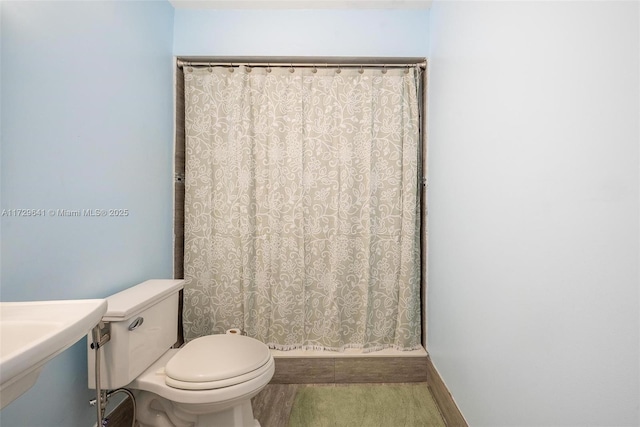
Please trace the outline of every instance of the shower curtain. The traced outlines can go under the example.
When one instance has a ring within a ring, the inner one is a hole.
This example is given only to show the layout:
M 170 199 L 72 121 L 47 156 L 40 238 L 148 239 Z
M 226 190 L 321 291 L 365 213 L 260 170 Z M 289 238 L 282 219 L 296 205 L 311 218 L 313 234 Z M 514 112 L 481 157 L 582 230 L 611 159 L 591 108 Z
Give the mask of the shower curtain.
M 419 161 L 419 112 L 415 69 L 363 69 L 270 67 L 185 67 L 185 126 L 186 138 L 184 292 L 183 322 L 186 340 L 236 327 L 276 349 L 308 348 L 330 350 L 358 347 L 370 351 L 391 347 L 407 351 L 420 346 Z

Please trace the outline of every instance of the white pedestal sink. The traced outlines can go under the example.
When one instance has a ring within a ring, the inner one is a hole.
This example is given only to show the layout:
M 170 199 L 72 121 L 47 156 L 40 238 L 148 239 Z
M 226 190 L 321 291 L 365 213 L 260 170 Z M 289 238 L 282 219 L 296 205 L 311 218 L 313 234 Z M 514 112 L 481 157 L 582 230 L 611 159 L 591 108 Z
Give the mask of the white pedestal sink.
M 0 409 L 10 403 L 33 386 L 46 362 L 62 352 L 86 335 L 95 326 L 99 323 L 107 308 L 107 301 L 103 299 L 85 300 L 40 301 L 32 302 L 0 302 Z

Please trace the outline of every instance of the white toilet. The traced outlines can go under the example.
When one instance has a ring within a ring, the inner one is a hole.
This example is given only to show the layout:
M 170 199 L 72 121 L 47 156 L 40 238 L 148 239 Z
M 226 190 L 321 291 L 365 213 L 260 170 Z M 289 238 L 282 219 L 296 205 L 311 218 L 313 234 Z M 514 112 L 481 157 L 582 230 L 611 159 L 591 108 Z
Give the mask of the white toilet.
M 267 346 L 258 340 L 240 335 L 223 334 L 206 336 L 192 340 L 180 349 L 170 349 L 177 339 L 178 309 L 179 290 L 183 288 L 184 280 L 150 280 L 107 298 L 108 308 L 103 320 L 109 324 L 110 341 L 101 347 L 101 390 L 111 390 L 123 387 L 130 389 L 136 397 L 136 418 L 141 427 L 260 427 L 258 421 L 254 419 L 250 399 L 265 387 L 275 373 L 274 361 Z M 90 349 L 91 337 L 89 335 L 88 352 L 89 388 L 95 388 L 95 350 Z

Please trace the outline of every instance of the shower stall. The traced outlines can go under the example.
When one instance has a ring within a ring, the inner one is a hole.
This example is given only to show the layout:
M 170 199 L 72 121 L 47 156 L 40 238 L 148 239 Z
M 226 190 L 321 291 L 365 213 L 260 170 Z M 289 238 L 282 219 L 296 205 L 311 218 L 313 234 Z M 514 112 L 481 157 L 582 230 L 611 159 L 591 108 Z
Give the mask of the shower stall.
M 174 276 L 186 279 L 181 315 L 184 340 L 237 328 L 269 345 L 279 359 L 292 361 L 302 355 L 330 366 L 334 380 L 340 374 L 340 365 L 365 352 L 373 365 L 378 357 L 420 360 L 425 354 L 426 172 L 425 114 L 426 60 L 422 58 L 182 58 L 176 61 L 175 239 Z

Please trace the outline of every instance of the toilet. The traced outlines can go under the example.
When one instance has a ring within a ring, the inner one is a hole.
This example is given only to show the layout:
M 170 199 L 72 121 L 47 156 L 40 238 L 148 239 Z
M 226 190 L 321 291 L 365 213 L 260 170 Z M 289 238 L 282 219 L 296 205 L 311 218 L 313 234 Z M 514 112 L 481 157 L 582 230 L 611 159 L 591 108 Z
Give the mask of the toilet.
M 275 368 L 273 357 L 265 344 L 252 338 L 236 334 L 209 335 L 195 339 L 178 349 L 171 348 L 177 340 L 179 290 L 183 288 L 184 280 L 149 280 L 107 298 L 108 308 L 102 320 L 107 324 L 110 340 L 101 346 L 100 367 L 100 385 L 102 390 L 113 390 L 123 387 L 132 391 L 136 399 L 136 419 L 141 427 L 260 427 L 259 422 L 254 418 L 250 399 L 263 389 L 273 376 Z M 91 349 L 92 337 L 88 336 L 88 371 L 89 387 L 95 390 L 95 350 Z

